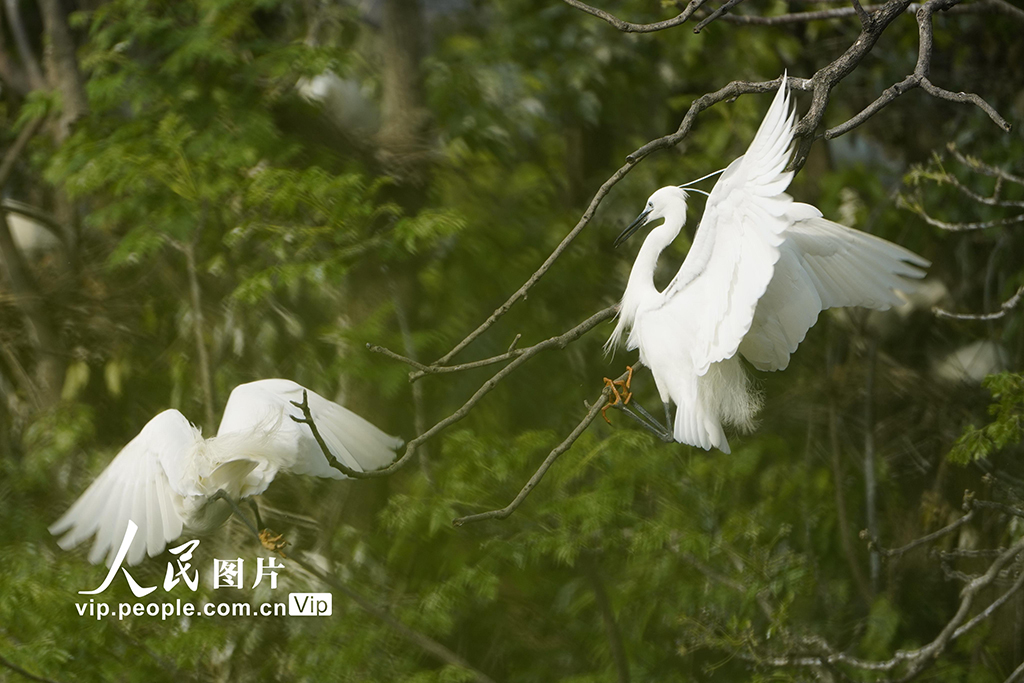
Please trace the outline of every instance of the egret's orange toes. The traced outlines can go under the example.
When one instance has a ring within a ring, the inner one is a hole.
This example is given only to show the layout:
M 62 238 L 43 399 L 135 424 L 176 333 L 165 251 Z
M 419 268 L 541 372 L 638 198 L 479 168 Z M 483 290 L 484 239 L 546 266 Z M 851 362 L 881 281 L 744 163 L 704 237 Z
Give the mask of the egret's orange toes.
M 624 402 L 618 390 L 616 381 L 610 379 L 604 376 L 603 381 L 606 387 L 611 389 L 612 394 L 609 398 L 606 404 L 602 407 L 601 412 L 602 417 L 609 425 L 611 423 L 606 414 L 607 409 L 619 404 L 620 402 Z
M 633 373 L 633 366 L 626 366 L 627 376 L 625 380 L 610 380 L 605 377 L 606 386 L 610 386 L 618 399 L 622 401 L 623 405 L 627 405 L 631 399 L 632 395 L 630 388 L 631 381 Z M 614 406 L 617 402 L 612 404 Z
M 272 552 L 280 552 L 288 543 L 281 534 L 276 534 L 272 531 L 268 529 L 263 529 L 259 534 L 260 541 L 264 548 Z

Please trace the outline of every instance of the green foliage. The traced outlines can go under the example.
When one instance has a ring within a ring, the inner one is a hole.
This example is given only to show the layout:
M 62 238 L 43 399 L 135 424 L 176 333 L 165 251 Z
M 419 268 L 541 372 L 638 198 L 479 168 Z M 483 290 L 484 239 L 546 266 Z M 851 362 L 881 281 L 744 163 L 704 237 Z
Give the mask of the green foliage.
M 1024 374 L 1008 372 L 987 376 L 982 385 L 991 392 L 993 400 L 987 411 L 994 419 L 980 428 L 973 425 L 968 426 L 953 446 L 948 456 L 951 462 L 963 465 L 985 458 L 1011 445 L 1020 443 L 1021 437 L 1024 432 Z

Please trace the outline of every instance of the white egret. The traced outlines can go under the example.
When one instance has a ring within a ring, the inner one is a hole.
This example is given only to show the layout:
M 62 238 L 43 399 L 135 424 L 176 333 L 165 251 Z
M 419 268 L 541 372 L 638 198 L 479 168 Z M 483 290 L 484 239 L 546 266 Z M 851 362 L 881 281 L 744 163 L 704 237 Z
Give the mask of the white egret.
M 347 477 L 329 464 L 308 427 L 290 418 L 308 390 L 308 409 L 333 457 L 354 471 L 364 471 L 389 465 L 403 441 L 388 435 L 353 412 L 289 380 L 269 379 L 240 385 L 230 395 L 216 436 L 207 439 L 176 409 L 165 410 L 149 421 L 139 434 L 127 444 L 63 516 L 49 528 L 52 534 L 65 534 L 57 543 L 67 550 L 96 534 L 89 561 L 111 564 L 131 519 L 139 529 L 127 553 L 128 564 L 138 564 L 146 554 L 154 557 L 187 529 L 202 534 L 222 524 L 237 506 L 236 502 L 262 493 L 280 471 L 338 479 Z
M 678 186 L 663 187 L 652 194 L 642 214 L 616 238 L 616 247 L 641 227 L 659 218 L 665 221 L 651 231 L 640 248 L 621 301 L 617 325 L 605 348 L 610 350 L 620 344 L 628 328 L 627 350 L 639 349 L 640 362 L 651 369 L 669 422 L 669 402 L 676 404 L 675 420 L 665 426 L 663 437 L 709 450 L 713 447 L 730 452 L 722 424 L 750 430 L 762 401 L 738 355 L 761 371 L 783 370 L 822 310 L 833 307 L 858 306 L 882 310 L 903 302 L 895 293 L 913 288 L 910 278 L 920 278 L 929 261 L 900 246 L 824 219 L 817 207 L 795 202 L 785 192 L 794 174 L 784 170 L 790 157 L 795 120 L 785 78 L 746 154 L 731 162 L 712 189 L 691 247 L 676 276 L 662 292 L 654 286 L 653 273 L 660 253 L 675 239 L 685 222 L 687 191 Z

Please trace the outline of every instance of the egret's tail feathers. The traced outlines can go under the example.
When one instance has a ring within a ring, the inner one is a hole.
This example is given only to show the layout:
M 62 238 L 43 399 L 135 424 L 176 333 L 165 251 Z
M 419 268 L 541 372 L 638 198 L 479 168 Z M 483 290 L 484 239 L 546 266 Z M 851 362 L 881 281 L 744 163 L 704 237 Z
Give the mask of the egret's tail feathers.
M 702 406 L 696 404 L 692 405 L 681 404 L 677 406 L 674 424 L 673 435 L 676 441 L 709 450 L 714 447 L 727 454 L 732 453 L 720 422 L 716 417 L 705 412 Z
M 754 427 L 754 418 L 762 404 L 762 395 L 753 385 L 752 379 L 737 356 L 721 362 L 711 364 L 704 375 L 696 377 L 695 391 L 683 392 L 685 396 L 693 396 L 692 401 L 681 395 L 678 401 L 674 427 L 674 436 L 677 441 L 709 450 L 713 447 L 730 454 L 730 448 L 724 433 L 723 424 L 750 432 Z

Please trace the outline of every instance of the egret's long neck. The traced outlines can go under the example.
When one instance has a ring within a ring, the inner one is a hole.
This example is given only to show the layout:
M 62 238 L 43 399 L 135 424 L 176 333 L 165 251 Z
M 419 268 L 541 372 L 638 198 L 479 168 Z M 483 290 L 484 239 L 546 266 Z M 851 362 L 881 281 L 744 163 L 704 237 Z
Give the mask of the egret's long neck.
M 674 206 L 667 210 L 664 223 L 652 230 L 643 243 L 632 268 L 623 298 L 623 308 L 626 308 L 627 300 L 639 302 L 659 294 L 654 283 L 654 274 L 660 254 L 678 235 L 685 221 L 686 206 L 680 202 L 678 206 Z
M 659 300 L 660 294 L 654 283 L 654 273 L 660 253 L 673 241 L 680 231 L 685 220 L 685 205 L 681 205 L 668 211 L 663 224 L 653 229 L 644 242 L 633 265 L 621 303 L 617 325 L 608 343 L 608 348 L 618 344 L 627 327 L 631 327 L 640 308 L 645 302 L 649 304 Z

